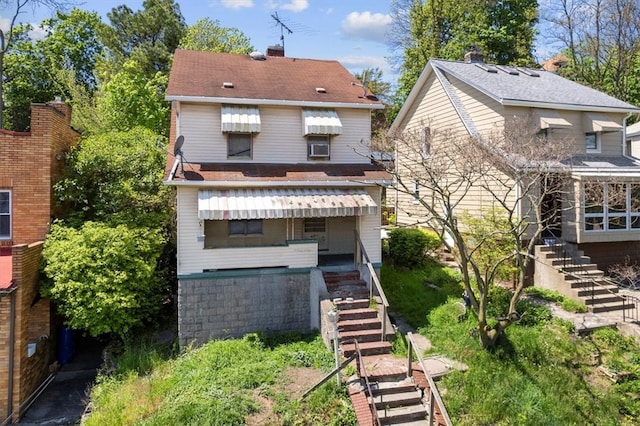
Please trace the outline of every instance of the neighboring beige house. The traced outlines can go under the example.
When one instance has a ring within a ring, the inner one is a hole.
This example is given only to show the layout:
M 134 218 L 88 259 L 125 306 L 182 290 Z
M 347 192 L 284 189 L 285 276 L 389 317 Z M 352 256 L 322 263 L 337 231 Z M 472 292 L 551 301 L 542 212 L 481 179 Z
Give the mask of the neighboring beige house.
M 177 266 L 179 282 L 179 331 L 181 345 L 262 330 L 307 330 L 319 326 L 318 284 L 312 277 L 319 266 L 340 261 L 353 268 L 354 236 L 357 230 L 373 264 L 381 262 L 380 231 L 381 184 L 389 184 L 389 175 L 370 161 L 371 110 L 384 108 L 380 101 L 364 90 L 349 72 L 336 61 L 292 58 L 257 54 L 241 55 L 179 50 L 175 53 L 166 99 L 172 102 L 171 143 L 165 178 L 167 184 L 176 187 L 177 213 Z
M 492 133 L 501 132 L 511 117 L 529 117 L 548 141 L 559 140 L 570 140 L 576 155 L 571 158 L 570 209 L 565 205 L 550 214 L 558 214 L 558 227 L 556 236 L 580 249 L 604 270 L 611 264 L 622 261 L 625 255 L 630 255 L 633 260 L 640 261 L 640 162 L 625 153 L 625 119 L 631 114 L 640 113 L 639 108 L 561 77 L 553 72 L 516 67 L 493 66 L 483 62 L 481 52 L 469 52 L 463 62 L 436 60 L 429 61 L 391 127 L 390 134 L 415 132 L 428 125 L 431 131 L 449 130 L 457 134 L 483 138 Z M 400 224 L 414 224 L 420 222 L 421 216 L 411 195 L 399 193 L 397 218 Z M 622 185 L 625 196 L 623 205 L 611 206 L 607 197 L 609 186 L 606 181 Z M 460 209 L 479 210 L 488 197 L 483 199 L 481 190 L 477 190 L 461 204 Z M 604 200 L 585 200 L 584 186 L 593 180 L 598 180 Z M 408 159 L 398 151 L 397 163 L 401 164 Z M 585 210 L 585 202 L 599 206 Z
M 640 122 L 626 127 L 626 154 L 635 158 L 640 159 Z

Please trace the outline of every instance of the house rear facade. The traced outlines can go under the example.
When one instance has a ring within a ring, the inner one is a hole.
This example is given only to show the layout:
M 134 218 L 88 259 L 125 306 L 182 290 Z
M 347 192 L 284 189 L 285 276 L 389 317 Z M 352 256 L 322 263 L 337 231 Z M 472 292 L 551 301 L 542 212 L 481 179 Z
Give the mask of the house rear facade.
M 483 139 L 505 131 L 515 118 L 528 118 L 543 143 L 552 144 L 556 141 L 568 141 L 571 154 L 565 164 L 571 176 L 563 198 L 545 204 L 546 214 L 556 216 L 556 224 L 549 229 L 555 237 L 573 245 L 587 255 L 604 270 L 628 256 L 635 262 L 640 262 L 640 161 L 629 154 L 625 140 L 625 122 L 630 115 L 640 113 L 639 108 L 545 70 L 484 64 L 480 52 L 470 52 L 463 63 L 433 59 L 428 63 L 392 126 L 391 133 L 449 131 L 459 135 Z M 398 193 L 397 222 L 407 224 L 419 223 L 423 214 L 411 194 Z M 483 209 L 492 207 L 491 198 L 479 188 L 474 188 L 458 207 L 458 214 L 465 210 L 477 213 Z M 400 152 L 396 162 L 401 163 L 409 159 Z M 513 189 L 519 184 L 513 181 Z
M 339 62 L 257 54 L 240 55 L 180 50 L 176 53 L 165 98 L 172 102 L 171 143 L 165 181 L 176 188 L 177 230 L 177 266 L 179 282 L 179 337 L 182 345 L 257 331 L 307 330 L 319 326 L 319 298 L 324 286 L 317 278 L 318 268 L 326 264 L 350 260 L 354 253 L 356 231 L 374 264 L 381 261 L 380 236 L 380 185 L 388 183 L 389 175 L 370 161 L 371 110 L 384 108 Z

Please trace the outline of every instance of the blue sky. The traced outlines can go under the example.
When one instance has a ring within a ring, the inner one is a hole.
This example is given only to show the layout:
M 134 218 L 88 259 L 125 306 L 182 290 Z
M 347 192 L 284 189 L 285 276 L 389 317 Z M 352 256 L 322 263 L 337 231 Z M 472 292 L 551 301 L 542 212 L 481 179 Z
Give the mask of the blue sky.
M 285 54 L 290 57 L 326 59 L 337 59 L 353 73 L 368 67 L 377 67 L 383 70 L 385 79 L 394 80 L 392 70 L 386 58 L 391 54 L 383 38 L 392 19 L 389 14 L 390 1 L 384 0 L 178 0 L 182 14 L 189 25 L 204 17 L 219 21 L 223 27 L 237 27 L 248 36 L 256 50 L 265 52 L 268 45 L 282 44 L 280 29 L 271 15 L 275 13 L 292 32 L 284 31 Z M 98 12 L 106 23 L 106 13 L 118 5 L 125 4 L 135 11 L 142 8 L 142 0 L 126 1 L 118 0 L 90 0 L 77 2 L 79 8 Z M 38 23 L 53 13 L 49 10 L 41 7 L 33 13 L 29 7 L 28 12 L 20 15 L 20 21 Z M 0 10 L 0 25 L 5 27 L 8 18 L 12 15 L 9 10 Z

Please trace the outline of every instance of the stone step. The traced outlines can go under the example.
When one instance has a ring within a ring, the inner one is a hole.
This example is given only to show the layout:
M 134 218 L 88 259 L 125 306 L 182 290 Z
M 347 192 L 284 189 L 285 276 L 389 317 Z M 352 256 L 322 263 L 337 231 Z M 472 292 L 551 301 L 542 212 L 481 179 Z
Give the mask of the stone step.
M 353 299 L 355 298 L 349 298 L 347 299 L 343 299 L 339 301 L 335 302 L 335 304 L 338 310 L 351 309 L 355 309 L 368 308 L 370 305 L 370 300 L 367 298 Z
M 379 394 L 369 398 L 369 403 L 373 402 L 378 410 L 387 408 L 404 407 L 414 405 L 422 405 L 421 398 L 422 400 L 422 392 L 415 389 L 402 392 L 383 394 Z
M 382 330 L 382 324 L 380 320 L 376 317 L 377 318 L 372 318 L 352 320 L 338 321 L 337 325 L 339 332 L 348 331 L 365 330 L 369 330 L 373 329 Z
M 375 342 L 382 341 L 382 333 L 381 329 L 365 329 L 367 330 L 344 331 L 339 333 L 340 342 L 351 341 L 355 340 L 360 343 L 369 342 Z
M 376 310 L 366 307 L 368 308 L 362 308 L 339 310 L 339 321 L 343 321 L 352 320 L 362 319 L 377 318 L 378 314 Z
M 378 410 L 378 417 L 383 425 L 400 424 L 404 422 L 419 420 L 425 420 L 428 415 L 426 408 L 422 405 L 410 405 L 412 406 L 390 408 Z
M 381 341 L 379 342 L 364 342 L 359 344 L 360 351 L 362 356 L 375 355 L 386 354 L 390 354 L 392 346 L 390 342 Z M 343 344 L 341 346 L 344 357 L 348 357 L 352 355 L 355 351 L 355 344 Z

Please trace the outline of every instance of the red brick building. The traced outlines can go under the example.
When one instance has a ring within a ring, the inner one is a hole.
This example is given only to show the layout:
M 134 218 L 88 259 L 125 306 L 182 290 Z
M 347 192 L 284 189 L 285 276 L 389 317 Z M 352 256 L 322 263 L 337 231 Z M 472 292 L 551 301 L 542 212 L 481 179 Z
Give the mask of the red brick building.
M 12 417 L 15 422 L 22 414 L 33 393 L 49 374 L 49 365 L 53 360 L 51 339 L 51 314 L 49 300 L 39 296 L 39 268 L 43 241 L 54 213 L 53 185 L 61 177 L 66 152 L 78 139 L 79 133 L 70 127 L 71 108 L 62 102 L 51 102 L 46 104 L 33 104 L 31 110 L 31 132 L 14 132 L 0 129 L 0 424 Z

